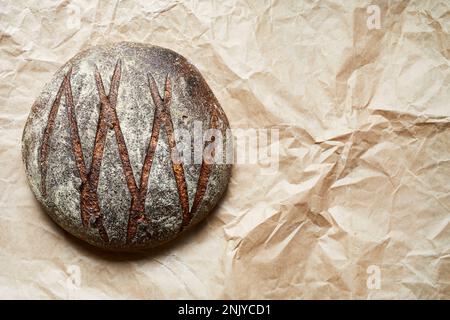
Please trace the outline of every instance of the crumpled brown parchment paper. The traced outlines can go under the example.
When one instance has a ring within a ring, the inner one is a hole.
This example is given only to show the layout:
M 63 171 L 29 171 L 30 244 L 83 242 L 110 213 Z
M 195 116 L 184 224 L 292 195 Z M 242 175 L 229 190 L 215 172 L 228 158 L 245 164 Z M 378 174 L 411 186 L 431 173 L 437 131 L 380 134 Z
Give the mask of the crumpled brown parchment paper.
M 0 298 L 76 299 L 81 298 L 157 298 L 251 299 L 335 298 L 342 299 L 405 298 L 450 299 L 450 67 L 450 4 L 446 1 L 315 1 L 153 1 L 10 1 L 0 0 Z M 79 51 L 93 45 L 123 40 L 150 43 L 170 48 L 184 55 L 198 67 L 222 104 L 233 128 L 279 129 L 279 157 L 274 174 L 260 175 L 261 163 L 235 165 L 228 192 L 218 208 L 205 222 L 172 244 L 144 255 L 134 256 L 101 252 L 73 239 L 54 224 L 40 208 L 28 187 L 21 159 L 21 139 L 22 129 L 34 99 L 58 67 Z M 374 18 L 378 11 L 380 17 L 378 27 Z

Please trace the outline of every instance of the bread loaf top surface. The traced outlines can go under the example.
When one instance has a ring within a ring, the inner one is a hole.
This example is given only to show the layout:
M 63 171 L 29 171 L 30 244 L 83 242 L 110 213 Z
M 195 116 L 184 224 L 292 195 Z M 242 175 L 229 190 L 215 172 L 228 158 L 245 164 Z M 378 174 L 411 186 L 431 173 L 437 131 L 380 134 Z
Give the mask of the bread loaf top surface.
M 215 130 L 222 138 L 216 141 L 216 147 L 225 149 L 229 139 L 227 132 L 229 125 L 227 118 L 216 98 L 198 70 L 186 59 L 173 51 L 156 46 L 125 42 L 93 47 L 78 54 L 59 69 L 34 103 L 24 130 L 22 142 L 23 157 L 30 186 L 36 197 L 54 221 L 70 233 L 96 246 L 113 250 L 137 250 L 155 247 L 173 239 L 208 215 L 223 195 L 231 175 L 231 165 L 225 163 L 225 151 L 218 154 L 213 150 L 211 155 L 215 160 L 210 162 L 202 152 L 213 142 L 202 139 L 206 130 Z

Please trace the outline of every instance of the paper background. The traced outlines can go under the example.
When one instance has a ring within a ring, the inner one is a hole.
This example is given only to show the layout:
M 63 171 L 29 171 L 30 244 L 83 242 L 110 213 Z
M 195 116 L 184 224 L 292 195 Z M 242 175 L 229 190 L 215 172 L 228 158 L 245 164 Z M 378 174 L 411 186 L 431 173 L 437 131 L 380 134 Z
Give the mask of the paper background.
M 298 298 L 345 299 L 401 298 L 450 299 L 450 67 L 450 4 L 445 1 L 353 1 L 104 1 L 10 1 L 0 0 L 0 298 L 53 299 L 80 298 L 196 298 L 287 299 Z M 225 110 L 233 128 L 278 128 L 280 132 L 280 156 L 276 175 L 260 176 L 260 165 L 235 165 L 229 189 L 221 205 L 205 222 L 171 245 L 144 255 L 134 256 L 101 252 L 70 237 L 50 221 L 38 205 L 27 185 L 21 158 L 21 135 L 25 121 L 35 97 L 57 69 L 79 51 L 92 45 L 124 40 L 156 44 L 173 49 L 188 58 L 199 68 Z M 367 6 L 377 3 L 381 13 L 381 29 L 368 30 Z M 380 269 L 381 289 L 370 289 L 367 285 L 369 265 Z

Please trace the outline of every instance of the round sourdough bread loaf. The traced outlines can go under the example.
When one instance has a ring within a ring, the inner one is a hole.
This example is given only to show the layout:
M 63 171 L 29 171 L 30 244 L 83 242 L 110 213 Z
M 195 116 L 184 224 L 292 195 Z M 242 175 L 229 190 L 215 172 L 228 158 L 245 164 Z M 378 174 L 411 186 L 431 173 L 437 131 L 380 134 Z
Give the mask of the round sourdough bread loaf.
M 24 129 L 22 141 L 23 157 L 29 183 L 36 197 L 56 223 L 73 235 L 94 245 L 105 249 L 128 251 L 151 248 L 171 240 L 206 216 L 218 202 L 226 189 L 230 176 L 231 165 L 226 163 L 227 150 L 231 142 L 228 120 L 217 100 L 197 69 L 182 56 L 170 50 L 155 46 L 124 42 L 115 44 L 93 47 L 78 54 L 63 66 L 46 86 L 34 104 Z

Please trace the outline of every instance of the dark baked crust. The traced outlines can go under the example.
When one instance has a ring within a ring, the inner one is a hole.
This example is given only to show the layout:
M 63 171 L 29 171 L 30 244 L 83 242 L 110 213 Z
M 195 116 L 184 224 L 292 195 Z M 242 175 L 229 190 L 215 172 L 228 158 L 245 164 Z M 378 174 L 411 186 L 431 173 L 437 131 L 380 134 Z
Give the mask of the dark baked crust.
M 204 131 L 209 128 L 222 130 L 224 139 L 229 123 L 221 107 L 198 70 L 183 57 L 170 50 L 159 47 L 123 42 L 118 44 L 94 47 L 75 56 L 58 71 L 34 104 L 24 130 L 23 139 L 23 158 L 32 190 L 54 220 L 62 227 L 76 236 L 96 246 L 113 250 L 134 250 L 150 248 L 171 240 L 206 216 L 217 203 L 225 191 L 230 175 L 230 165 L 214 163 L 182 164 L 172 160 L 170 150 L 180 150 L 175 130 L 186 130 L 194 136 L 195 121 L 199 121 Z

